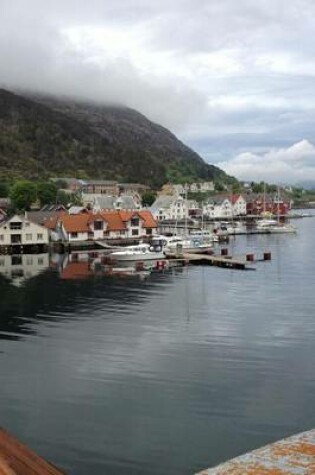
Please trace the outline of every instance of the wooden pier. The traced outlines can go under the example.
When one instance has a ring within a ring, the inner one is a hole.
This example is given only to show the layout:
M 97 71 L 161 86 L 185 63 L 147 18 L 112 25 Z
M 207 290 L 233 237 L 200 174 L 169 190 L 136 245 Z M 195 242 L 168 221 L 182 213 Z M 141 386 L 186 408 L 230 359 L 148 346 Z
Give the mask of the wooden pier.
M 0 475 L 65 475 L 64 473 L 48 462 L 43 459 L 4 430 L 5 429 L 0 428 Z
M 246 256 L 244 259 L 239 258 L 237 259 L 227 255 L 222 256 L 202 254 L 187 253 L 177 254 L 168 253 L 167 257 L 172 260 L 182 260 L 186 262 L 190 263 L 194 265 L 209 265 L 226 268 L 241 270 L 254 270 L 256 269 L 252 266 L 253 260 L 246 260 Z

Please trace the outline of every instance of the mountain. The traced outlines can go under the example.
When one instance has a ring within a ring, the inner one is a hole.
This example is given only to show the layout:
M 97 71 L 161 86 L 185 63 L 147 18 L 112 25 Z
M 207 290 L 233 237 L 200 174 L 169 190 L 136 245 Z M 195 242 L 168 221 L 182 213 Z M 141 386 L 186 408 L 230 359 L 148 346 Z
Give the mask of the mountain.
M 138 112 L 125 107 L 103 106 L 70 101 L 64 101 L 48 97 L 19 95 L 0 88 L 0 177 L 46 178 L 50 176 L 75 176 L 79 177 L 113 179 L 129 182 L 139 182 L 156 188 L 168 181 L 199 180 L 198 179 L 227 181 L 231 178 L 218 168 L 205 163 L 201 157 L 181 142 L 167 129 L 150 121 Z
M 300 182 L 296 184 L 296 187 L 305 188 L 303 189 L 310 190 L 315 190 L 315 181 L 313 180 L 307 180 Z

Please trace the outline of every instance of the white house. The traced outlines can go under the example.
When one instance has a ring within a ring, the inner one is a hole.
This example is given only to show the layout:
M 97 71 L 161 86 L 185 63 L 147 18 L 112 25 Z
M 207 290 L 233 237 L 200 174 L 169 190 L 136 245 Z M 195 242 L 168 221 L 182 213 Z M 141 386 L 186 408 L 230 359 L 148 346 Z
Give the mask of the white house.
M 233 216 L 232 205 L 231 201 L 227 198 L 222 198 L 224 199 L 217 198 L 219 199 L 213 199 L 209 200 L 203 204 L 203 214 L 205 217 L 214 218 L 230 218 Z
M 233 215 L 236 216 L 245 216 L 247 212 L 246 210 L 247 206 L 247 203 L 245 199 L 242 195 L 233 195 L 231 198 L 231 199 L 233 206 Z
M 116 210 L 112 211 L 107 211 L 96 213 L 83 213 L 75 215 L 62 214 L 54 221 L 48 221 L 44 224 L 53 231 L 51 235 L 52 240 L 60 240 L 70 242 L 74 242 L 92 240 L 100 240 L 110 238 L 130 237 L 131 238 L 148 236 L 156 233 L 157 224 L 152 215 L 148 210 L 142 211 L 125 211 Z
M 14 215 L 10 219 L 0 223 L 0 246 L 19 246 L 42 245 L 48 245 L 49 241 L 49 234 L 48 229 L 38 224 L 33 223 L 26 218 L 18 215 Z
M 152 205 L 150 210 L 155 218 L 160 221 L 167 220 L 180 220 L 185 219 L 188 215 L 188 201 L 181 196 L 175 196 L 177 195 L 170 196 L 164 195 L 160 195 Z

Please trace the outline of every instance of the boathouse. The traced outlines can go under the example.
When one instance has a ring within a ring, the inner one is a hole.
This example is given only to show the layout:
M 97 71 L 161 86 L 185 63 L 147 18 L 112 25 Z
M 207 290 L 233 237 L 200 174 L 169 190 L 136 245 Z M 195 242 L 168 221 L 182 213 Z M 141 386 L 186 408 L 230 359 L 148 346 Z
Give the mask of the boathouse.
M 13 217 L 0 223 L 0 248 L 2 252 L 5 251 L 19 253 L 19 252 L 32 251 L 43 252 L 47 248 L 49 241 L 49 234 L 48 229 L 38 224 L 32 222 L 26 218 L 15 214 Z

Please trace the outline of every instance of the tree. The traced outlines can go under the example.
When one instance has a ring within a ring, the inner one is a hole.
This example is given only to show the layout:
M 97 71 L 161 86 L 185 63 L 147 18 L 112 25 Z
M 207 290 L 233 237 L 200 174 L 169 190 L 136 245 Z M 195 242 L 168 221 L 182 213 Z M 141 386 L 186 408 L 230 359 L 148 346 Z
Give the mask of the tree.
M 15 209 L 22 211 L 28 210 L 33 202 L 36 200 L 36 185 L 29 181 L 25 180 L 21 180 L 16 182 L 12 187 L 9 195 L 12 201 L 12 203 Z
M 2 181 L 0 183 L 0 197 L 2 198 L 6 198 L 8 196 L 9 192 L 9 188 L 6 182 Z
M 225 188 L 222 183 L 218 182 L 216 182 L 215 185 L 215 191 L 219 192 L 223 192 L 225 189 Z
M 57 187 L 54 183 L 50 182 L 41 182 L 36 185 L 37 194 L 37 198 L 39 201 L 41 206 L 43 206 L 47 204 L 53 204 L 56 202 L 57 192 Z
M 156 198 L 156 194 L 152 191 L 148 190 L 149 191 L 144 192 L 142 196 L 142 202 L 143 206 L 148 206 L 148 207 L 152 205 Z

